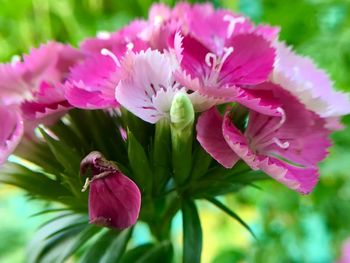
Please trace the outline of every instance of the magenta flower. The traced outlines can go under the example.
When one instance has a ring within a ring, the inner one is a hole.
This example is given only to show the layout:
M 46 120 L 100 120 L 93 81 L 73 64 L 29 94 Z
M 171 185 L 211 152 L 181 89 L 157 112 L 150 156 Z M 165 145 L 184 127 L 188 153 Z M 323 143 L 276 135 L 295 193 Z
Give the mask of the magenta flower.
M 0 105 L 0 121 L 1 125 L 0 134 L 0 165 L 6 161 L 8 157 L 14 150 L 20 141 L 24 130 L 22 117 L 17 107 L 15 106 L 8 106 Z
M 250 108 L 265 114 L 276 115 L 280 115 L 275 109 L 279 106 L 274 104 L 267 92 L 262 93 L 249 86 L 258 84 L 266 81 L 272 71 L 274 60 L 274 50 L 270 45 L 263 37 L 253 34 L 241 34 L 228 40 L 229 47 L 224 48 L 222 55 L 213 53 L 196 39 L 190 36 L 182 37 L 177 33 L 174 38 L 174 49 L 181 64 L 181 70 L 177 70 L 175 74 L 177 80 L 187 88 L 198 93 L 206 98 L 207 101 L 211 101 L 213 105 L 225 102 L 237 102 Z
M 120 229 L 128 228 L 136 223 L 139 214 L 141 203 L 141 196 L 140 191 L 136 184 L 122 173 L 112 162 L 105 160 L 101 153 L 97 152 L 92 152 L 84 158 L 81 163 L 81 174 L 85 174 L 89 169 L 92 171 L 92 175 L 91 179 L 88 178 L 83 190 L 88 186 L 90 187 L 89 192 L 89 215 L 90 223 L 103 226 Z
M 197 122 L 197 139 L 205 150 L 215 159 L 227 168 L 232 167 L 239 157 L 255 170 L 261 170 L 276 180 L 297 191 L 305 194 L 310 192 L 317 182 L 318 178 L 317 164 L 326 156 L 330 143 L 327 138 L 329 131 L 324 128 L 324 120 L 305 108 L 297 99 L 276 85 L 266 83 L 255 87 L 255 89 L 266 90 L 272 90 L 276 100 L 281 104 L 280 110 L 281 116 L 269 116 L 250 110 L 248 123 L 244 133 L 234 126 L 234 111 L 232 117 L 229 109 L 222 118 L 214 108 L 202 114 Z M 230 150 L 237 155 L 229 154 Z M 215 127 L 212 131 L 209 127 Z
M 226 42 L 231 38 L 241 34 L 248 34 L 253 33 L 262 36 L 268 41 L 272 41 L 278 38 L 279 28 L 266 25 L 262 25 L 255 26 L 248 18 L 241 15 L 233 13 L 230 11 L 221 9 L 215 10 L 212 4 L 209 3 L 205 4 L 195 4 L 187 9 L 186 15 L 183 16 L 185 20 L 182 27 L 185 33 L 189 32 L 201 42 L 215 53 L 221 53 L 224 48 L 228 46 Z

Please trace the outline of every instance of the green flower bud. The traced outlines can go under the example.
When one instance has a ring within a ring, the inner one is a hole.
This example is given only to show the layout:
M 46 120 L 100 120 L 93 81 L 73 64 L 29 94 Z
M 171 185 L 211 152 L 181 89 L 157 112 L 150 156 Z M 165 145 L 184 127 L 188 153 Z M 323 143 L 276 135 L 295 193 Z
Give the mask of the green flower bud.
M 194 116 L 195 116 L 193 107 L 192 103 L 189 98 L 185 93 L 179 92 L 174 96 L 170 110 L 170 117 L 171 123 L 174 128 L 179 131 L 181 131 L 188 127 L 188 126 L 192 126 L 192 125 L 194 121 Z

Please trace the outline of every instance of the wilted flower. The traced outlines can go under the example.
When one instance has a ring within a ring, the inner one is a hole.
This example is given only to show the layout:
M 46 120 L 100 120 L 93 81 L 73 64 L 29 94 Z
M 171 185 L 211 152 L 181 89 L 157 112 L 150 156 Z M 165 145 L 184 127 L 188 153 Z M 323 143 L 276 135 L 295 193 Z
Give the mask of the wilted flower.
M 134 182 L 123 174 L 113 162 L 105 160 L 100 152 L 92 152 L 84 158 L 81 163 L 81 174 L 85 176 L 90 169 L 92 173 L 92 176 L 86 178 L 86 183 L 83 190 L 89 187 L 89 213 L 90 223 L 102 226 L 121 229 L 129 227 L 135 224 L 139 214 L 141 202 L 141 197 L 140 190 Z

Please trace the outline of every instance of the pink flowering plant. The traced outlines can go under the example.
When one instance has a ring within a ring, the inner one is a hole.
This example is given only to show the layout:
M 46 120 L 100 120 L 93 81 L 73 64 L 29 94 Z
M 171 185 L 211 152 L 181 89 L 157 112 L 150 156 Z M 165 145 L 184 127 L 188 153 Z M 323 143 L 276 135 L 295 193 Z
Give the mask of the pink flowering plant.
M 335 91 L 329 77 L 308 58 L 298 55 L 285 43 L 279 40 L 279 28 L 266 25 L 255 25 L 246 17 L 227 10 L 215 10 L 212 5 L 179 3 L 172 9 L 162 4 L 152 5 L 148 20 L 135 20 L 119 31 L 99 33 L 97 37 L 84 40 L 77 49 L 65 44 L 50 42 L 32 50 L 21 59 L 16 58 L 10 63 L 0 65 L 0 156 L 1 170 L 0 181 L 23 188 L 32 197 L 52 201 L 60 205 L 41 213 L 54 213 L 55 217 L 40 229 L 34 239 L 28 258 L 28 262 L 63 262 L 74 254 L 79 255 L 81 262 L 171 262 L 173 258 L 173 243 L 171 239 L 171 222 L 178 211 L 182 211 L 183 231 L 183 263 L 200 262 L 202 242 L 200 218 L 195 200 L 202 199 L 208 201 L 252 231 L 238 215 L 217 198 L 270 178 L 301 194 L 308 194 L 313 190 L 319 179 L 318 165 L 326 156 L 331 143 L 329 136 L 334 130 L 341 129 L 340 117 L 350 113 L 350 104 L 348 95 Z M 152 242 L 138 246 L 132 243 L 134 226 L 141 222 L 147 224 L 153 237 Z

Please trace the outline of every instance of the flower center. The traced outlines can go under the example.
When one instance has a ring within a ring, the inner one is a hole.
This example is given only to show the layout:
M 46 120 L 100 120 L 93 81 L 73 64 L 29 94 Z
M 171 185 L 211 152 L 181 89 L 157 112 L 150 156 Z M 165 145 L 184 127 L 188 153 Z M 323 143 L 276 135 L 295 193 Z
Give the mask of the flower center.
M 287 149 L 290 145 L 291 144 L 287 141 L 282 142 L 280 139 L 272 135 L 275 133 L 282 127 L 286 120 L 286 115 L 283 109 L 278 107 L 277 111 L 281 114 L 281 117 L 280 121 L 270 127 L 264 129 L 269 122 L 275 118 L 272 118 L 268 119 L 266 123 L 264 124 L 262 128 L 262 132 L 256 136 L 255 136 L 248 141 L 250 141 L 250 145 L 252 149 L 258 152 L 264 152 L 264 149 L 269 146 L 274 144 L 283 149 Z
M 209 74 L 207 74 L 204 81 L 206 86 L 208 84 L 217 83 L 218 81 L 219 75 L 224 63 L 231 54 L 233 53 L 234 49 L 233 47 L 227 47 L 229 48 L 224 47 L 223 49 L 224 53 L 220 56 L 210 52 L 206 54 L 205 58 L 205 62 L 209 68 L 210 66 L 211 68 Z
M 245 22 L 245 18 L 243 17 L 234 17 L 231 15 L 225 15 L 223 18 L 224 21 L 229 23 L 227 30 L 227 38 L 230 38 L 234 32 L 236 24 L 240 23 L 244 23 Z

